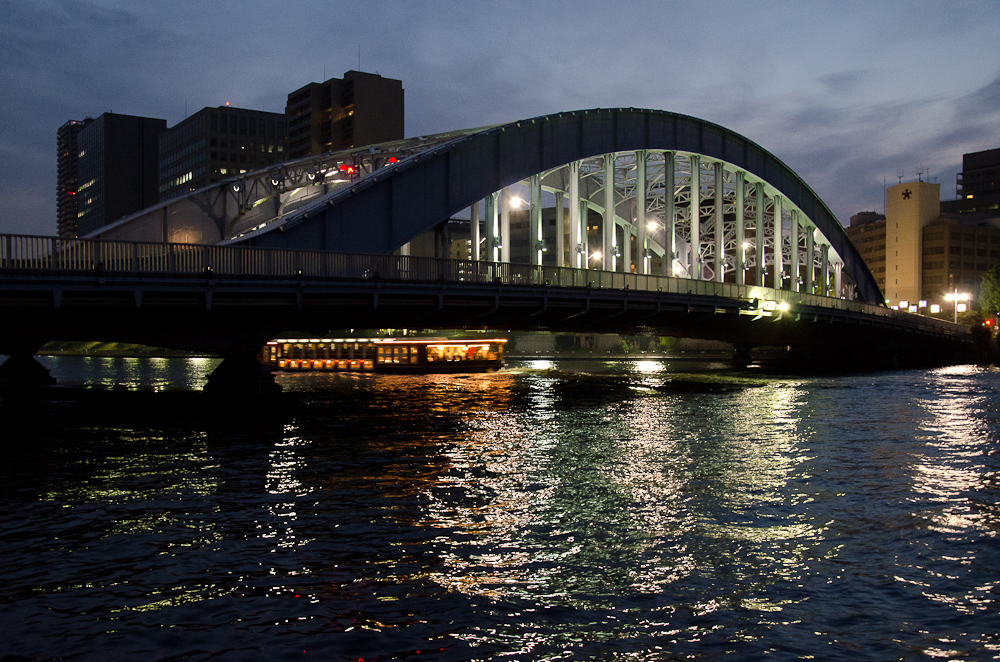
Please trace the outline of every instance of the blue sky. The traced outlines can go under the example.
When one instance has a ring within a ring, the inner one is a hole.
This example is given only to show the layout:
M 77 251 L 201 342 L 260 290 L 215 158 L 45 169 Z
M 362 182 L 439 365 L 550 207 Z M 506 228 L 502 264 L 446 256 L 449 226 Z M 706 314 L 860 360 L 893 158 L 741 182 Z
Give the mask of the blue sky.
M 689 114 L 726 126 L 763 146 L 799 173 L 845 224 L 856 211 L 882 209 L 883 181 L 913 180 L 919 168 L 941 184 L 943 199 L 953 198 L 962 153 L 1000 147 L 1000 4 L 997 0 L 881 2 L 591 1 L 336 2 L 235 0 L 154 2 L 105 0 L 0 0 L 0 233 L 55 234 L 56 131 L 63 122 L 109 111 L 163 118 L 171 125 L 205 106 L 231 105 L 282 112 L 289 91 L 358 68 L 359 46 L 362 69 L 404 81 L 407 136 L 492 124 L 561 111 L 600 107 L 645 107 Z

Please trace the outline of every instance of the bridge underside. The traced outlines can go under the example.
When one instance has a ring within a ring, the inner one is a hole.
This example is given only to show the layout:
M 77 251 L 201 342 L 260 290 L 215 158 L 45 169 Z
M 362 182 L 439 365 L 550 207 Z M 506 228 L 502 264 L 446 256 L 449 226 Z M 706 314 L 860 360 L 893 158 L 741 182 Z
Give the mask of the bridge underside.
M 968 337 L 948 331 L 943 324 L 915 333 L 915 327 L 898 316 L 873 317 L 869 314 L 799 303 L 784 311 L 744 297 L 709 296 L 695 293 L 529 285 L 422 282 L 395 282 L 376 279 L 335 284 L 305 279 L 265 280 L 242 279 L 238 285 L 192 277 L 189 283 L 158 284 L 147 279 L 116 278 L 97 284 L 91 275 L 74 284 L 60 278 L 57 292 L 37 278 L 2 293 L 0 311 L 8 322 L 0 327 L 0 353 L 23 355 L 52 340 L 104 340 L 215 352 L 227 357 L 254 355 L 267 340 L 291 330 L 310 336 L 321 336 L 331 329 L 416 328 L 542 330 L 593 333 L 648 334 L 725 340 L 745 349 L 762 346 L 791 346 L 822 349 L 816 356 L 843 363 L 852 356 L 877 357 L 888 353 L 945 359 L 968 344 Z

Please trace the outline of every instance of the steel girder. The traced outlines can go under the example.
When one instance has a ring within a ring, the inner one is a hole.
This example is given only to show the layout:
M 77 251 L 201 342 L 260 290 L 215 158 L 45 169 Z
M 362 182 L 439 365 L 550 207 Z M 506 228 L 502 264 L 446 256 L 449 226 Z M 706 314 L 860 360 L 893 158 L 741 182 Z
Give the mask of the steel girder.
M 578 110 L 514 122 L 455 137 L 321 196 L 281 221 L 242 238 L 257 245 L 387 254 L 493 193 L 540 173 L 551 173 L 566 165 L 610 154 L 622 155 L 639 150 L 676 153 L 677 174 L 682 173 L 686 154 L 701 156 L 698 176 L 702 224 L 711 238 L 712 195 L 707 180 L 714 162 L 724 162 L 726 172 L 743 171 L 748 188 L 761 181 L 765 187 L 765 255 L 789 264 L 791 245 L 785 240 L 775 244 L 774 222 L 766 222 L 774 195 L 783 198 L 781 224 L 788 226 L 793 210 L 804 227 L 816 229 L 833 251 L 833 262 L 842 261 L 844 274 L 855 285 L 857 298 L 874 304 L 884 301 L 879 288 L 834 215 L 806 183 L 785 164 L 757 144 L 725 128 L 697 118 L 664 111 L 633 109 Z M 621 164 L 616 163 L 616 197 L 628 195 L 627 165 L 624 156 Z M 727 229 L 723 241 L 726 256 L 736 250 L 736 238 Z M 581 167 L 582 178 L 603 176 Z M 745 195 L 748 210 L 754 208 L 753 195 Z M 677 181 L 678 188 L 690 188 L 691 173 L 687 182 Z M 678 191 L 677 202 L 683 201 L 684 191 Z M 755 227 L 756 220 L 748 218 L 748 227 Z M 814 264 L 819 264 L 822 256 L 814 256 Z M 703 278 L 715 275 L 706 269 Z

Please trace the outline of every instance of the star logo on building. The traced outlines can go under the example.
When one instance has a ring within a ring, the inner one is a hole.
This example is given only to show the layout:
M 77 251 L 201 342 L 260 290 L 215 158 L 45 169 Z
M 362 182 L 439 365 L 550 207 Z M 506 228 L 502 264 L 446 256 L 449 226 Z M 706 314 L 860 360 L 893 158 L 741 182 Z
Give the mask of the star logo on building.
M 902 196 L 904 200 L 907 200 L 911 198 L 912 192 L 909 190 L 911 189 L 907 189 L 902 192 Z

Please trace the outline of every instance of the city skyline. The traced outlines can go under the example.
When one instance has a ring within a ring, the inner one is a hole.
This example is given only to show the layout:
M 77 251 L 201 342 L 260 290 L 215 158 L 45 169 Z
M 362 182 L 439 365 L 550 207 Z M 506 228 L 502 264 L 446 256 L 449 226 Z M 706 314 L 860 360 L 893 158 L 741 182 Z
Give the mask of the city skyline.
M 610 4 L 593 2 L 551 3 L 538 8 L 522 1 L 469 6 L 457 3 L 346 5 L 332 12 L 326 3 L 295 2 L 276 15 L 261 3 L 222 3 L 208 7 L 187 2 L 139 8 L 122 2 L 18 3 L 0 0 L 7 19 L 0 29 L 1 78 L 7 92 L 0 102 L 0 233 L 55 234 L 56 131 L 66 120 L 112 112 L 165 118 L 171 127 L 204 107 L 224 104 L 281 113 L 289 92 L 356 69 L 402 80 L 406 95 L 406 137 L 498 123 L 568 110 L 598 107 L 643 107 L 685 113 L 722 125 L 761 145 L 799 173 L 844 224 L 858 211 L 882 210 L 882 182 L 921 178 L 941 183 L 943 199 L 952 199 L 963 153 L 1000 147 L 1000 64 L 993 51 L 1000 22 L 1000 5 L 986 1 L 940 5 L 929 2 L 884 5 L 777 2 L 750 13 L 742 3 L 628 3 L 610 17 Z

